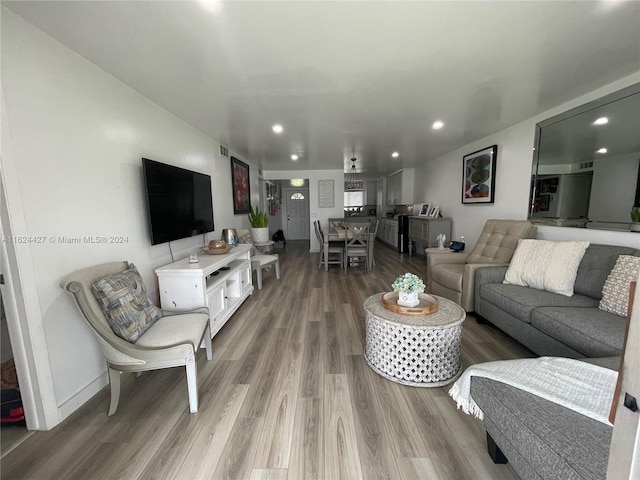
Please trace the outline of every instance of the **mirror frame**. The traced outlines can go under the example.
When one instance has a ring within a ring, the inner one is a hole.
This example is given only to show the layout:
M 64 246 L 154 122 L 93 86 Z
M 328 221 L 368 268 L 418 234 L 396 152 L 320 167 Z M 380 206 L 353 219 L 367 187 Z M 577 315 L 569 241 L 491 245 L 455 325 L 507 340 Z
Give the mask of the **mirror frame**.
M 528 220 L 535 224 L 537 219 L 532 216 L 535 211 L 535 191 L 538 174 L 541 133 L 542 129 L 554 124 L 610 103 L 617 101 L 635 94 L 640 93 L 640 83 L 636 83 L 617 91 L 594 100 L 542 121 L 536 124 L 535 130 L 533 160 L 531 172 L 531 181 L 528 214 Z M 640 166 L 639 168 L 635 196 L 635 204 L 640 203 Z

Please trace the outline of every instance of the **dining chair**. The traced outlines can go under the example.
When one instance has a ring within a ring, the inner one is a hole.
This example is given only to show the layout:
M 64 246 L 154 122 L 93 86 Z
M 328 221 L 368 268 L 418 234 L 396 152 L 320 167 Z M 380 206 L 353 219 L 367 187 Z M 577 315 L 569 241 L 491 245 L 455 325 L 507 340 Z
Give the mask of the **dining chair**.
M 375 226 L 373 232 L 369 231 L 369 270 L 370 270 L 375 266 L 374 251 L 375 239 L 376 239 L 379 222 L 379 220 L 376 220 Z
M 337 246 L 335 242 L 329 242 L 328 253 L 328 264 L 339 264 L 342 268 L 344 246 L 342 242 L 338 242 Z M 320 247 L 320 253 L 319 257 L 318 268 L 322 267 L 324 263 L 324 234 L 321 227 L 320 221 L 316 220 L 314 223 L 314 228 Z
M 370 269 L 369 256 L 370 249 L 369 228 L 369 224 L 359 224 L 355 225 L 346 223 L 345 226 L 344 253 L 344 272 L 347 273 L 349 263 L 357 264 L 362 264 L 368 273 Z

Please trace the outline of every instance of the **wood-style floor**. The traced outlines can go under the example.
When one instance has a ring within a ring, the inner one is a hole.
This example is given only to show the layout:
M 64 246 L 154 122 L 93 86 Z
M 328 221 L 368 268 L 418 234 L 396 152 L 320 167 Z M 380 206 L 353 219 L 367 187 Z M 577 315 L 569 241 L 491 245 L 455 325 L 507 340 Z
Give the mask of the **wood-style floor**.
M 317 268 L 318 254 L 309 254 L 306 242 L 289 242 L 281 255 L 282 280 L 276 281 L 272 271 L 265 273 L 264 287 L 249 298 L 213 340 L 214 360 L 207 362 L 203 350 L 198 357 L 199 412 L 189 414 L 185 374 L 182 367 L 147 373 L 138 378 L 131 374 L 123 375 L 122 395 L 117 413 L 108 418 L 108 387 L 50 432 L 36 432 L 2 459 L 1 479 L 290 479 L 517 479 L 509 465 L 494 465 L 486 452 L 484 430 L 480 421 L 458 411 L 447 393 L 447 388 L 414 388 L 388 381 L 370 370 L 363 356 L 364 328 L 363 300 L 376 292 L 389 291 L 394 278 L 408 270 L 425 277 L 425 257 L 408 257 L 378 243 L 375 248 L 376 267 L 368 274 L 352 268 L 346 276 L 336 265 L 326 272 Z M 490 325 L 479 325 L 469 315 L 463 327 L 462 359 L 465 366 L 480 362 L 528 356 L 532 353 Z

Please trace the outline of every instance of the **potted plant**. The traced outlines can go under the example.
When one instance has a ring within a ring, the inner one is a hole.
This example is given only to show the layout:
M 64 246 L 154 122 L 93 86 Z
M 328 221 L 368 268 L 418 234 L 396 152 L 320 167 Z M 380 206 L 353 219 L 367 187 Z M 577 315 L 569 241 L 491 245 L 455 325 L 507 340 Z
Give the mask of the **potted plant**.
M 398 292 L 399 296 L 397 301 L 398 305 L 409 307 L 413 307 L 419 304 L 419 293 L 423 293 L 425 289 L 425 286 L 421 278 L 414 274 L 407 272 L 396 279 L 391 286 L 395 292 Z
M 251 236 L 254 243 L 265 243 L 269 240 L 268 217 L 266 212 L 262 212 L 256 207 L 249 213 L 248 217 L 251 227 Z
M 636 232 L 640 232 L 640 205 L 636 205 L 634 206 L 633 206 L 630 213 L 632 222 L 630 228 L 631 231 Z

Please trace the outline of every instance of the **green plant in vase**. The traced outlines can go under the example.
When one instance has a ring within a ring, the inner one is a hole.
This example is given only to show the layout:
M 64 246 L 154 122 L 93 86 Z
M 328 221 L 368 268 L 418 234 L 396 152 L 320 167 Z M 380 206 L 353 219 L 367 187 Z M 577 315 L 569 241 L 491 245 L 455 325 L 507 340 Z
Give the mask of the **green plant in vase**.
M 248 214 L 249 221 L 252 228 L 266 228 L 268 225 L 268 217 L 266 213 L 261 211 L 256 207 Z
M 256 207 L 247 215 L 251 226 L 251 235 L 254 243 L 265 243 L 269 241 L 268 216 L 266 212 L 262 212 Z
M 396 279 L 391 286 L 395 292 L 398 292 L 398 297 L 397 304 L 408 307 L 415 307 L 419 302 L 419 294 L 425 291 L 425 285 L 421 278 L 414 274 L 407 272 Z

